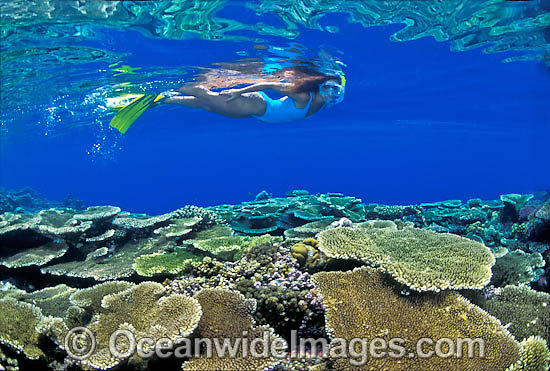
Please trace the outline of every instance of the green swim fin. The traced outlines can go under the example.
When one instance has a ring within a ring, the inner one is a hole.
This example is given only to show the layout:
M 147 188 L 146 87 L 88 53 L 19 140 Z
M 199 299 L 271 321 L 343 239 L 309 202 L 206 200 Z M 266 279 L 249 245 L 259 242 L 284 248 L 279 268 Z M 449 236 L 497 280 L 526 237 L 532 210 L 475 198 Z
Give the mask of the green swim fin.
M 123 135 L 129 128 L 146 110 L 154 105 L 156 105 L 159 100 L 163 98 L 163 96 L 154 94 L 152 95 L 145 95 L 140 97 L 136 99 L 126 106 L 120 110 L 110 122 L 110 126 L 120 131 Z

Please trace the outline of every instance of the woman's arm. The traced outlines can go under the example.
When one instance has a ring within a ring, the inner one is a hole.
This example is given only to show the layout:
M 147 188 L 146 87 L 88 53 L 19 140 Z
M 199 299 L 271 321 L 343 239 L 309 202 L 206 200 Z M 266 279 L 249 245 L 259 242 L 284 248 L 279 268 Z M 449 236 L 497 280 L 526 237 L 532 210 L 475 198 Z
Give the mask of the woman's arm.
M 237 98 L 242 94 L 252 92 L 267 90 L 274 90 L 281 94 L 286 95 L 290 93 L 290 88 L 295 85 L 290 83 L 274 82 L 267 82 L 265 83 L 259 83 L 248 86 L 243 88 L 237 89 L 229 89 L 219 93 L 223 95 L 228 95 L 231 97 L 226 101 L 229 102 Z

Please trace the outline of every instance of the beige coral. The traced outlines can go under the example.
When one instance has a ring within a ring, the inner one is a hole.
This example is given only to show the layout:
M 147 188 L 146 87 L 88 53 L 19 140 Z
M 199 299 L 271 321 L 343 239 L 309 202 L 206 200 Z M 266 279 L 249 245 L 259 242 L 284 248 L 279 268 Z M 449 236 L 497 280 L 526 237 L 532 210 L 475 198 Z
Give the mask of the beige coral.
M 47 243 L 41 246 L 26 249 L 10 256 L 0 259 L 0 265 L 6 266 L 8 268 L 16 268 L 33 265 L 37 266 L 41 266 L 51 261 L 52 260 L 62 256 L 66 253 L 69 247 L 64 241 L 60 240 Z
M 69 299 L 72 304 L 83 308 L 94 313 L 99 313 L 101 310 L 101 303 L 104 296 L 115 294 L 135 286 L 133 283 L 125 281 L 109 281 L 103 283 L 97 284 L 91 287 L 77 290 L 76 292 L 72 293 Z
M 226 339 L 233 341 L 237 339 L 248 339 L 248 345 L 255 339 L 264 338 L 270 343 L 284 341 L 277 337 L 271 328 L 264 326 L 255 327 L 252 314 L 255 310 L 256 304 L 254 300 L 248 299 L 238 292 L 222 289 L 202 289 L 195 296 L 202 308 L 203 314 L 196 330 L 197 336 L 202 339 L 208 339 L 214 342 Z M 182 366 L 184 371 L 205 371 L 212 370 L 245 371 L 267 370 L 278 364 L 280 360 L 270 355 L 258 357 L 244 356 L 242 352 L 242 348 L 238 348 L 236 357 L 223 356 L 214 351 L 213 357 L 200 356 L 186 362 Z M 260 355 L 262 350 L 255 348 Z
M 168 338 L 175 343 L 192 333 L 199 321 L 202 312 L 198 301 L 193 298 L 178 294 L 166 296 L 164 288 L 161 284 L 153 282 L 144 282 L 119 292 L 102 296 L 100 313 L 95 316 L 88 328 L 94 335 L 97 345 L 96 349 L 89 358 L 79 361 L 80 365 L 85 368 L 105 370 L 116 366 L 124 361 L 111 353 L 109 346 L 110 337 L 116 330 L 128 330 L 132 332 L 137 340 L 146 337 L 156 341 L 161 338 Z M 104 285 L 94 290 L 94 295 L 81 294 L 72 300 L 94 308 L 97 302 L 98 293 L 114 287 Z M 129 349 L 127 339 L 123 337 L 117 337 L 114 345 L 118 351 L 123 353 Z M 130 361 L 139 364 L 143 364 L 147 361 L 140 358 L 137 353 L 130 352 L 131 356 Z M 86 300 L 91 296 L 92 300 Z
M 466 238 L 447 233 L 438 233 L 427 230 L 407 227 L 397 230 L 393 228 L 360 228 L 340 227 L 323 231 L 319 236 L 319 249 L 330 257 L 357 259 L 380 268 L 389 273 L 399 282 L 417 291 L 438 291 L 446 289 L 481 288 L 489 282 L 491 277 L 491 266 L 495 263 L 495 258 L 488 248 L 481 244 Z
M 347 272 L 322 272 L 314 275 L 313 279 L 323 297 L 326 308 L 326 323 L 331 337 L 344 339 L 363 338 L 369 339 L 382 338 L 389 344 L 392 338 L 403 338 L 404 356 L 396 358 L 387 355 L 381 358 L 369 357 L 365 366 L 353 366 L 348 358 L 334 359 L 335 370 L 408 370 L 439 371 L 464 370 L 489 371 L 504 370 L 518 359 L 519 345 L 499 321 L 455 292 L 449 291 L 438 293 L 422 293 L 403 296 L 395 289 L 388 276 L 377 270 L 369 267 L 363 267 Z M 445 337 L 454 340 L 468 338 L 472 339 L 481 338 L 484 344 L 484 359 L 474 352 L 474 357 L 456 357 L 444 358 L 440 357 L 422 358 L 417 356 L 416 345 L 421 338 L 431 338 L 434 342 Z

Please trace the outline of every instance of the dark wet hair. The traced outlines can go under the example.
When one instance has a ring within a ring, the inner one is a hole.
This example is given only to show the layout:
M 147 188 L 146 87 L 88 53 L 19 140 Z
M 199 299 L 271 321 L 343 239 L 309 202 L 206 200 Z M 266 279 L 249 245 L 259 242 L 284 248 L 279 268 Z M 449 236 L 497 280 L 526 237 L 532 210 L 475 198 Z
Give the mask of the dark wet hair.
M 332 75 L 324 74 L 312 68 L 301 66 L 293 66 L 281 70 L 281 77 L 282 77 L 295 85 L 289 89 L 289 93 L 299 93 L 317 91 L 320 85 L 327 81 L 333 80 L 340 84 L 341 78 L 337 75 Z

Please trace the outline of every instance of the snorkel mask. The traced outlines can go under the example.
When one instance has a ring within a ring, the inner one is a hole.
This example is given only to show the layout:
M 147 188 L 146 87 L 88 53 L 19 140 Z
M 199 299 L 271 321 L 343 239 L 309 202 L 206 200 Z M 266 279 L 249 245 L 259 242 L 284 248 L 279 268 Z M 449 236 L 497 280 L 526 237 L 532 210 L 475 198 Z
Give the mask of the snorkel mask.
M 340 77 L 341 81 L 341 84 L 339 84 L 333 80 L 327 81 L 319 85 L 319 92 L 322 97 L 326 99 L 326 103 L 325 106 L 330 106 L 342 102 L 344 98 L 346 79 L 342 74 Z

